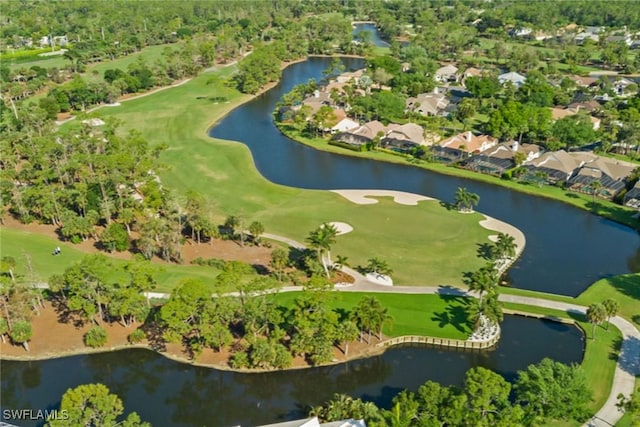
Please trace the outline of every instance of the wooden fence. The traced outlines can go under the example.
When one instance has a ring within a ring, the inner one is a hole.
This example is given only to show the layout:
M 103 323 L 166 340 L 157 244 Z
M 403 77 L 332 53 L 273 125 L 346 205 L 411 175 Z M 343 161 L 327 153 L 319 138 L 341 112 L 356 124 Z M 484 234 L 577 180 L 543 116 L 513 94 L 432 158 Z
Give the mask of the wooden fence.
M 377 347 L 387 347 L 395 345 L 415 343 L 446 347 L 465 349 L 487 349 L 492 347 L 500 340 L 500 334 L 499 334 L 486 341 L 471 341 L 445 338 L 441 338 L 426 336 L 403 336 L 391 338 L 376 344 Z

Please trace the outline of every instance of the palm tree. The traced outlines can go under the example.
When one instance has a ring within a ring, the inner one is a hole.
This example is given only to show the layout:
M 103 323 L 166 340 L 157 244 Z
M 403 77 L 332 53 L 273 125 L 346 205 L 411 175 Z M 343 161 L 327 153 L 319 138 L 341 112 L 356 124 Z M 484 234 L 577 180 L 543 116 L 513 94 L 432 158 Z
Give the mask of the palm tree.
M 319 260 L 322 264 L 328 278 L 330 275 L 327 263 L 331 265 L 331 257 L 330 253 L 331 245 L 335 244 L 335 239 L 338 233 L 337 228 L 332 224 L 326 223 L 323 224 L 315 230 L 311 232 L 307 240 L 312 248 L 316 250 Z M 325 251 L 327 254 L 327 260 L 325 260 Z
M 498 277 L 494 265 L 491 263 L 468 275 L 464 280 L 471 291 L 477 291 L 479 295 L 479 306 L 482 307 L 483 299 L 484 294 L 496 289 L 498 285 Z
M 457 209 L 461 212 L 473 212 L 473 208 L 479 203 L 480 198 L 477 194 L 469 192 L 466 188 L 458 187 L 455 194 L 455 204 Z
M 606 319 L 607 315 L 606 309 L 603 304 L 595 303 L 590 305 L 587 309 L 586 314 L 589 322 L 592 323 L 592 337 L 595 341 L 595 329 L 596 325 L 602 323 Z
M 377 275 L 384 276 L 389 276 L 393 271 L 389 266 L 386 261 L 380 259 L 375 257 L 368 260 L 368 263 L 365 269 L 366 273 L 373 273 Z
M 498 258 L 512 258 L 515 256 L 516 252 L 515 238 L 505 233 L 499 233 L 498 236 L 496 243 L 495 241 L 496 254 Z
M 599 192 L 602 187 L 602 183 L 598 180 L 594 180 L 589 184 L 589 188 L 591 191 L 592 196 L 594 201 Z
M 611 299 L 606 299 L 608 300 L 604 300 L 602 304 L 605 310 L 607 323 L 607 329 L 608 331 L 610 318 L 616 316 L 618 312 L 620 307 L 619 303 L 615 300 Z

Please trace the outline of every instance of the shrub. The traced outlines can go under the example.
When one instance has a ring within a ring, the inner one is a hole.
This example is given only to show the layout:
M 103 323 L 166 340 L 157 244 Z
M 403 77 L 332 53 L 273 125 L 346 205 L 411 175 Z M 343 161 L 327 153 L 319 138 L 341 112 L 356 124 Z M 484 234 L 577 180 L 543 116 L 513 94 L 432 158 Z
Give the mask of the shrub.
M 139 343 L 145 339 L 146 335 L 144 331 L 140 329 L 135 329 L 132 333 L 128 335 L 128 339 L 129 343 L 134 344 Z
M 104 328 L 99 326 L 95 326 L 88 331 L 84 336 L 84 341 L 87 346 L 94 348 L 101 347 L 105 345 L 107 341 L 107 333 Z
M 109 252 L 117 251 L 120 252 L 127 250 L 130 242 L 129 237 L 124 225 L 114 222 L 113 222 L 107 226 L 101 236 L 101 242 Z
M 249 358 L 247 353 L 245 352 L 240 352 L 233 354 L 233 355 L 230 359 L 230 366 L 235 369 L 246 368 L 249 366 Z

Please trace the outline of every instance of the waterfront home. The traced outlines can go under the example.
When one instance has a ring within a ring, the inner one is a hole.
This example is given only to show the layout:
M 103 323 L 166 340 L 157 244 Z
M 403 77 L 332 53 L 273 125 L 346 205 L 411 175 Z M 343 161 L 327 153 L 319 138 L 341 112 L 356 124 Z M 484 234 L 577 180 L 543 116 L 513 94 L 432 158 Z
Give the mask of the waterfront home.
M 444 116 L 448 115 L 447 108 L 449 106 L 450 102 L 443 93 L 422 93 L 414 97 L 410 97 L 405 101 L 406 111 L 418 113 L 423 116 Z
M 333 102 L 330 96 L 330 93 L 325 91 L 315 90 L 313 94 L 302 101 L 302 104 L 311 107 L 311 114 L 315 114 L 322 106 L 331 106 Z
M 381 140 L 381 145 L 385 148 L 404 153 L 408 153 L 418 147 L 425 145 L 424 130 L 421 126 L 413 123 L 408 123 L 392 128 Z
M 565 117 L 576 115 L 580 112 L 580 108 L 561 108 L 555 107 L 551 108 L 551 112 L 552 120 L 555 121 L 559 120 Z M 588 115 L 589 119 L 591 122 L 594 130 L 599 129 L 601 123 L 600 119 L 590 115 Z
M 597 191 L 597 195 L 604 198 L 611 199 L 626 187 L 626 180 L 635 168 L 635 165 L 613 159 L 598 156 L 597 158 L 592 161 L 583 164 L 568 181 L 568 187 L 572 190 L 591 194 L 593 190 L 593 183 L 596 181 L 600 182 Z
M 582 152 L 567 153 L 564 149 L 552 152 L 547 152 L 541 155 L 537 158 L 523 165 L 528 175 L 535 176 L 537 171 L 543 173 L 547 182 L 553 184 L 569 180 L 573 175 L 575 171 L 583 165 L 596 159 L 598 157 L 592 153 Z
M 640 209 L 640 180 L 636 182 L 633 188 L 628 191 L 624 196 L 623 202 L 625 206 L 631 207 L 633 208 Z
M 471 131 L 467 131 L 442 140 L 438 144 L 439 146 L 462 151 L 468 154 L 479 153 L 488 149 L 498 144 L 498 140 L 497 139 L 487 135 L 482 135 L 476 136 Z
M 331 133 L 345 132 L 351 129 L 355 129 L 355 128 L 359 127 L 359 123 L 347 117 L 341 119 L 338 123 L 331 128 Z
M 331 139 L 334 141 L 341 142 L 352 146 L 357 147 L 373 142 L 376 137 L 381 138 L 389 131 L 399 125 L 395 124 L 391 124 L 387 126 L 378 121 L 371 121 L 359 126 L 337 134 Z
M 360 69 L 352 72 L 346 72 L 339 75 L 335 78 L 338 83 L 347 83 L 352 82 L 356 84 L 357 85 L 358 84 L 360 79 L 363 75 L 365 70 L 364 69 Z
M 540 156 L 541 150 L 540 146 L 533 144 L 521 144 L 515 140 L 513 141 L 501 143 L 485 150 L 473 156 L 466 161 L 464 165 L 467 168 L 476 171 L 496 175 L 501 175 L 508 170 L 518 166 L 516 162 L 516 153 L 521 153 L 522 162 L 532 161 Z
M 509 72 L 498 75 L 498 79 L 499 83 L 503 85 L 510 83 L 517 88 L 521 87 L 524 83 L 526 81 L 526 77 L 516 72 Z

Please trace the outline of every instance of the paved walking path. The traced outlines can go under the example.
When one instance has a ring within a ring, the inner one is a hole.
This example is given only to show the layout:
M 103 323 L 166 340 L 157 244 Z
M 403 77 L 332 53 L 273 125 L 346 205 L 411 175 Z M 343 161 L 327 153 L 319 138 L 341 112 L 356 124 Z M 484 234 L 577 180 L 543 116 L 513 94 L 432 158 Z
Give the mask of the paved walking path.
M 608 398 L 604 405 L 584 427 L 594 427 L 615 426 L 623 414 L 616 406 L 618 394 L 629 396 L 634 392 L 636 376 L 640 376 L 640 331 L 632 324 L 620 316 L 616 316 L 609 321 L 622 332 L 623 341 L 616 366 L 610 393 Z M 350 269 L 342 268 L 346 272 L 353 275 L 356 280 L 352 286 L 336 289 L 340 291 L 355 292 L 390 292 L 395 293 L 455 295 L 477 297 L 475 293 L 449 286 L 385 286 L 370 282 L 362 275 Z M 560 310 L 571 313 L 586 314 L 587 307 L 579 305 L 539 298 L 502 294 L 498 298 L 503 302 L 517 303 L 533 306 Z M 297 248 L 304 248 L 305 245 L 294 240 L 271 234 L 264 236 L 279 241 Z M 524 238 L 518 236 L 517 240 L 521 240 L 519 250 L 524 248 Z M 283 289 L 282 291 L 298 290 L 298 287 L 293 289 Z
M 640 333 L 635 326 L 620 316 L 616 316 L 609 320 L 622 332 L 623 340 L 616 367 L 613 381 L 608 399 L 591 420 L 582 427 L 598 427 L 615 426 L 623 414 L 616 406 L 618 394 L 629 396 L 634 392 L 636 376 L 640 376 Z M 336 290 L 346 292 L 380 292 L 414 294 L 433 294 L 477 297 L 477 293 L 472 292 L 451 286 L 385 286 L 368 281 L 365 276 L 350 268 L 345 267 L 341 269 L 355 278 L 355 283 L 348 286 L 336 286 Z M 579 305 L 545 299 L 505 294 L 501 294 L 499 298 L 502 302 L 516 303 L 539 307 L 555 309 L 571 313 L 585 314 L 587 307 Z M 307 248 L 304 244 L 291 239 L 273 234 L 265 233 L 263 237 L 285 243 L 292 247 L 300 249 Z M 148 298 L 161 299 L 169 299 L 169 293 L 148 292 L 144 294 Z M 291 292 L 302 290 L 297 286 L 287 286 L 279 289 L 279 292 Z M 47 284 L 39 283 L 38 288 L 48 288 Z

